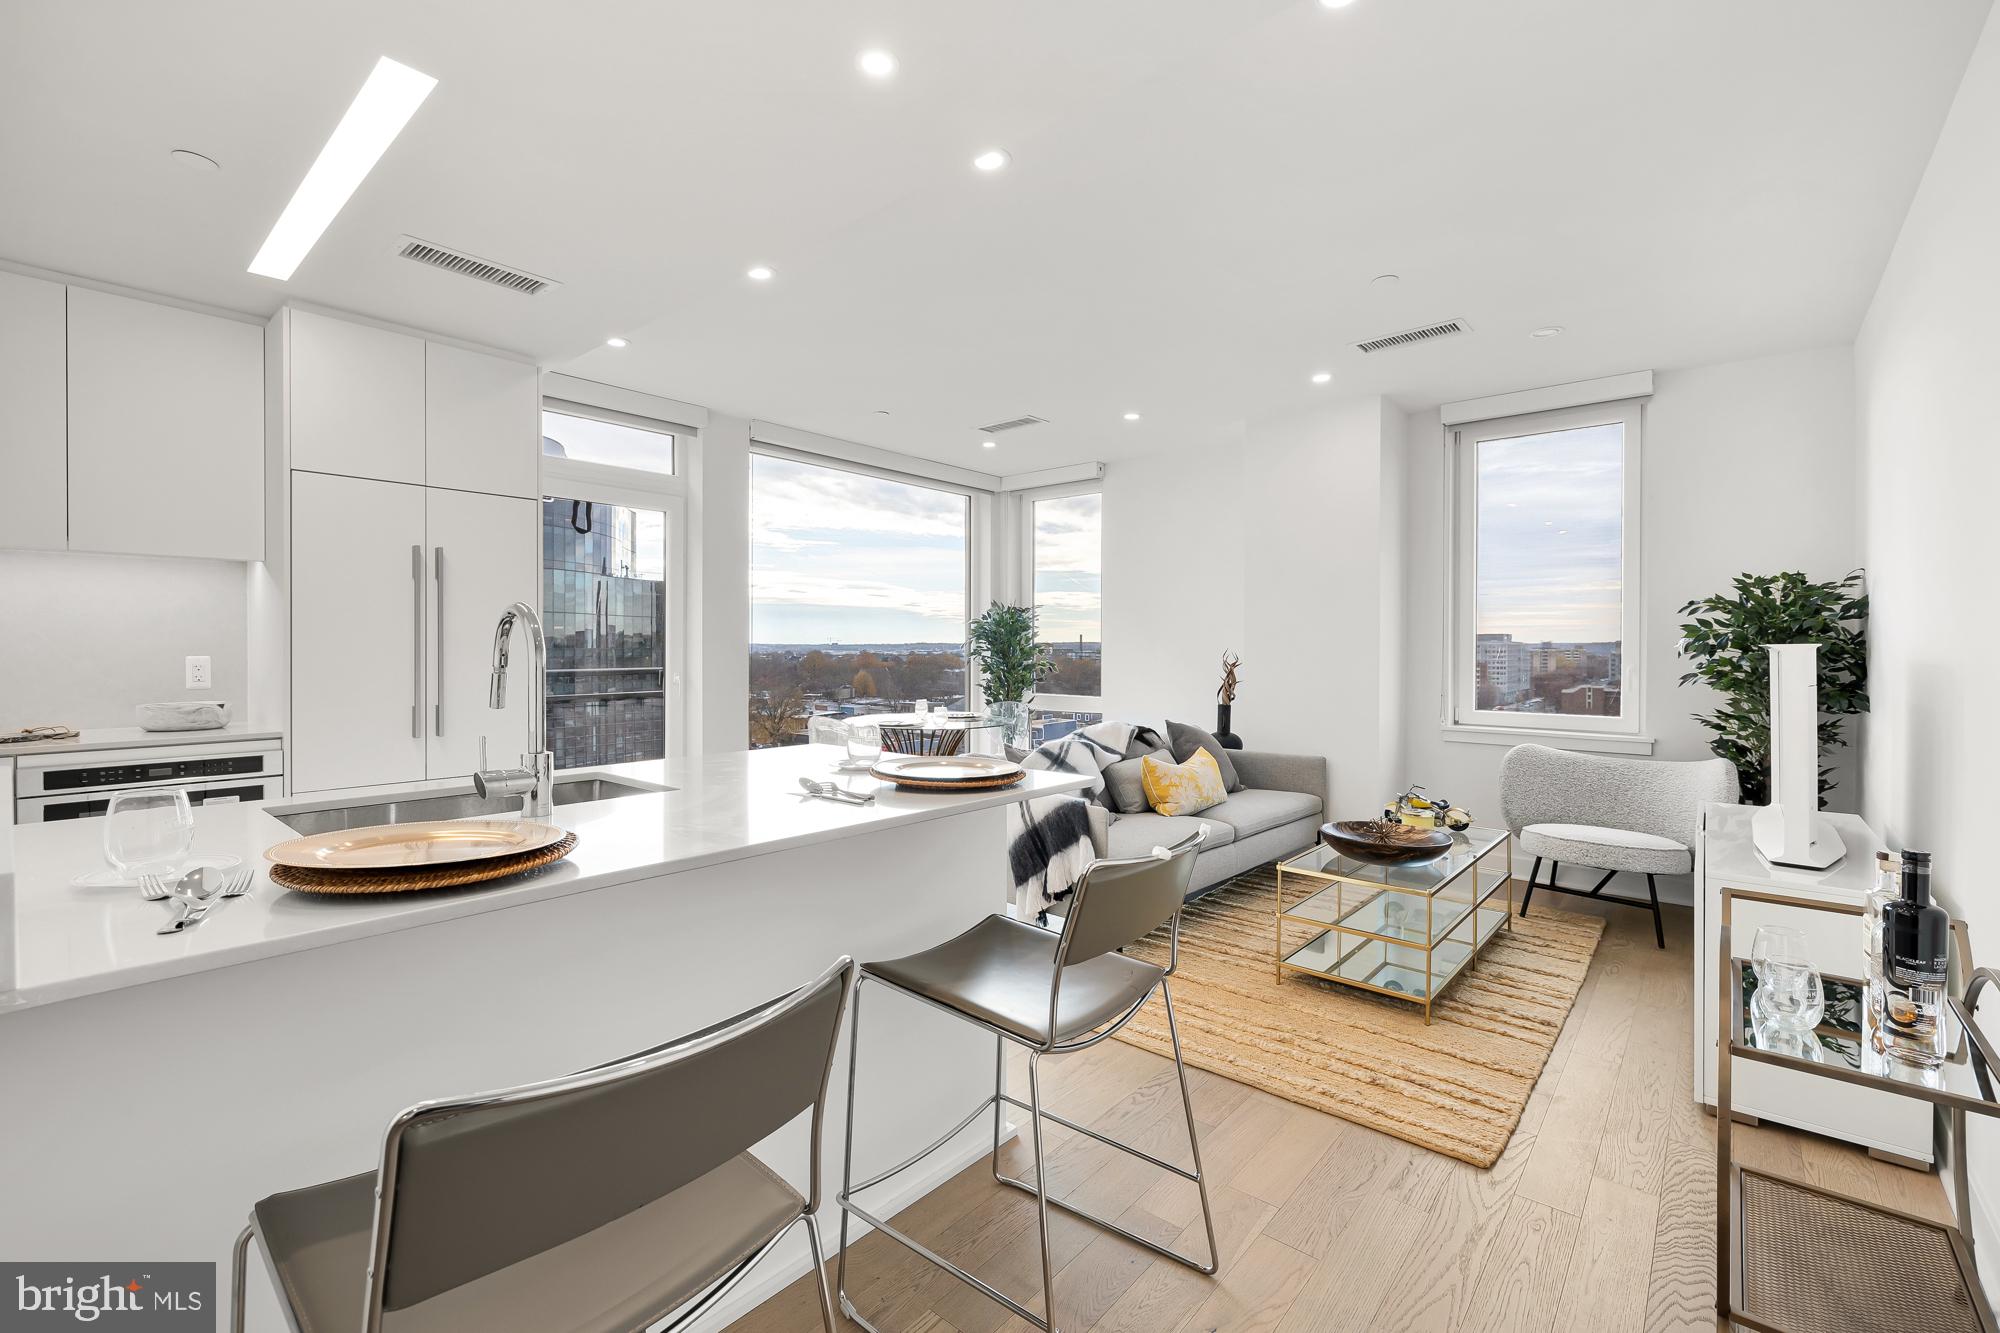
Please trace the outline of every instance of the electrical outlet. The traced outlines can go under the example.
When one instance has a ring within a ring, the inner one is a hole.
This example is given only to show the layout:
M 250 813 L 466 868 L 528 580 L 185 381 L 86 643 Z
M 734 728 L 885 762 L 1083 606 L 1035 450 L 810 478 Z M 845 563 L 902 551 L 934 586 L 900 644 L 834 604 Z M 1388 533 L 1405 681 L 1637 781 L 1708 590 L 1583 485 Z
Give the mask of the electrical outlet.
M 204 656 L 186 656 L 185 661 L 185 687 L 189 689 L 208 689 L 212 686 L 211 657 Z

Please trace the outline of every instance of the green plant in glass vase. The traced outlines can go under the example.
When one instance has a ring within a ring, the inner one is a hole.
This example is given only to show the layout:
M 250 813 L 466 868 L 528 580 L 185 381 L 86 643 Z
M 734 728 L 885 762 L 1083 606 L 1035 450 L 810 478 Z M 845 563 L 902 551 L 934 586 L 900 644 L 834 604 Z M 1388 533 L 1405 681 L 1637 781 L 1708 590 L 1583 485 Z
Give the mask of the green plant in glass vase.
M 1737 766 L 1745 804 L 1766 804 L 1770 798 L 1769 644 L 1818 644 L 1818 741 L 1821 754 L 1845 744 L 1844 718 L 1868 712 L 1866 636 L 1868 601 L 1863 570 L 1835 581 L 1813 582 L 1800 572 L 1736 576 L 1731 592 L 1688 602 L 1679 611 L 1690 619 L 1681 626 L 1680 654 L 1695 665 L 1679 679 L 1682 686 L 1704 681 L 1723 697 L 1713 713 L 1694 715 L 1712 734 L 1710 749 Z M 1834 785 L 1823 766 L 1818 774 L 1821 804 Z
M 1051 654 L 1038 640 L 1037 611 L 1033 606 L 1013 606 L 996 601 L 968 626 L 969 655 L 978 668 L 994 717 L 1001 722 L 1006 745 L 1024 748 L 1029 735 L 1027 702 L 1040 679 L 1055 668 Z

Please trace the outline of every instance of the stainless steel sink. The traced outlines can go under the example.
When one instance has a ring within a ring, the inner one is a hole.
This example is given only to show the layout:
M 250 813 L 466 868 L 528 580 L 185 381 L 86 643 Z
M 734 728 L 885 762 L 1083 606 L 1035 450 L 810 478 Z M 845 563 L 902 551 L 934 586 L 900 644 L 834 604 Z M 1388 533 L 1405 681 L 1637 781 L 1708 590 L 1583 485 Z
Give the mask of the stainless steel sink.
M 360 804 L 296 810 L 271 809 L 272 816 L 303 836 L 368 826 L 513 814 L 521 810 L 520 796 L 484 798 L 469 792 L 425 794 L 393 799 L 376 799 Z M 553 790 L 553 803 L 559 806 L 665 792 L 673 789 L 636 784 L 604 777 L 557 778 Z

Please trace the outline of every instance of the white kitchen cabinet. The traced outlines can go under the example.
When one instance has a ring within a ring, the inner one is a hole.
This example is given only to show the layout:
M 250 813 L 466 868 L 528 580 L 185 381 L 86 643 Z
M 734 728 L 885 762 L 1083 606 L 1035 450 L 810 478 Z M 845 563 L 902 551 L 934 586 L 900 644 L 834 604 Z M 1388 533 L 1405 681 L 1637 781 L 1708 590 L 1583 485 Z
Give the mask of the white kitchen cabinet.
M 426 775 L 431 778 L 471 774 L 476 766 L 479 737 L 488 737 L 490 763 L 510 768 L 527 748 L 530 711 L 538 705 L 523 626 L 514 628 L 506 708 L 497 711 L 488 706 L 494 626 L 508 605 L 519 600 L 539 608 L 539 504 L 529 499 L 432 488 L 424 492 L 431 603 L 427 616 L 431 698 L 426 730 Z
M 426 343 L 419 337 L 297 309 L 289 311 L 290 459 L 294 469 L 421 485 L 425 482 Z
M 425 448 L 425 481 L 430 486 L 529 498 L 539 498 L 540 420 L 539 371 L 533 365 L 434 342 L 426 343 Z
M 62 283 L 0 271 L 0 547 L 62 550 L 67 545 L 65 287 Z
M 294 793 L 421 780 L 426 776 L 426 599 L 425 492 L 423 487 L 295 471 L 291 507 L 291 782 Z
M 263 326 L 73 286 L 67 292 L 68 547 L 73 550 L 247 560 L 263 559 L 264 373 Z

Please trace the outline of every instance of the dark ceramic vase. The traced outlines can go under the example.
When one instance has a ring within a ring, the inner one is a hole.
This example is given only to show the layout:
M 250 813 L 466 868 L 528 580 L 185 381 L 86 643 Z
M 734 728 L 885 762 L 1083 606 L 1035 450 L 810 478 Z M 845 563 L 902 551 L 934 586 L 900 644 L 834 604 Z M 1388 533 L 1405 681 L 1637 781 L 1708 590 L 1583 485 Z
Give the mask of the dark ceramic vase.
M 1232 706 L 1228 704 L 1218 704 L 1215 738 L 1224 748 L 1232 750 L 1242 750 L 1243 742 L 1230 730 Z

